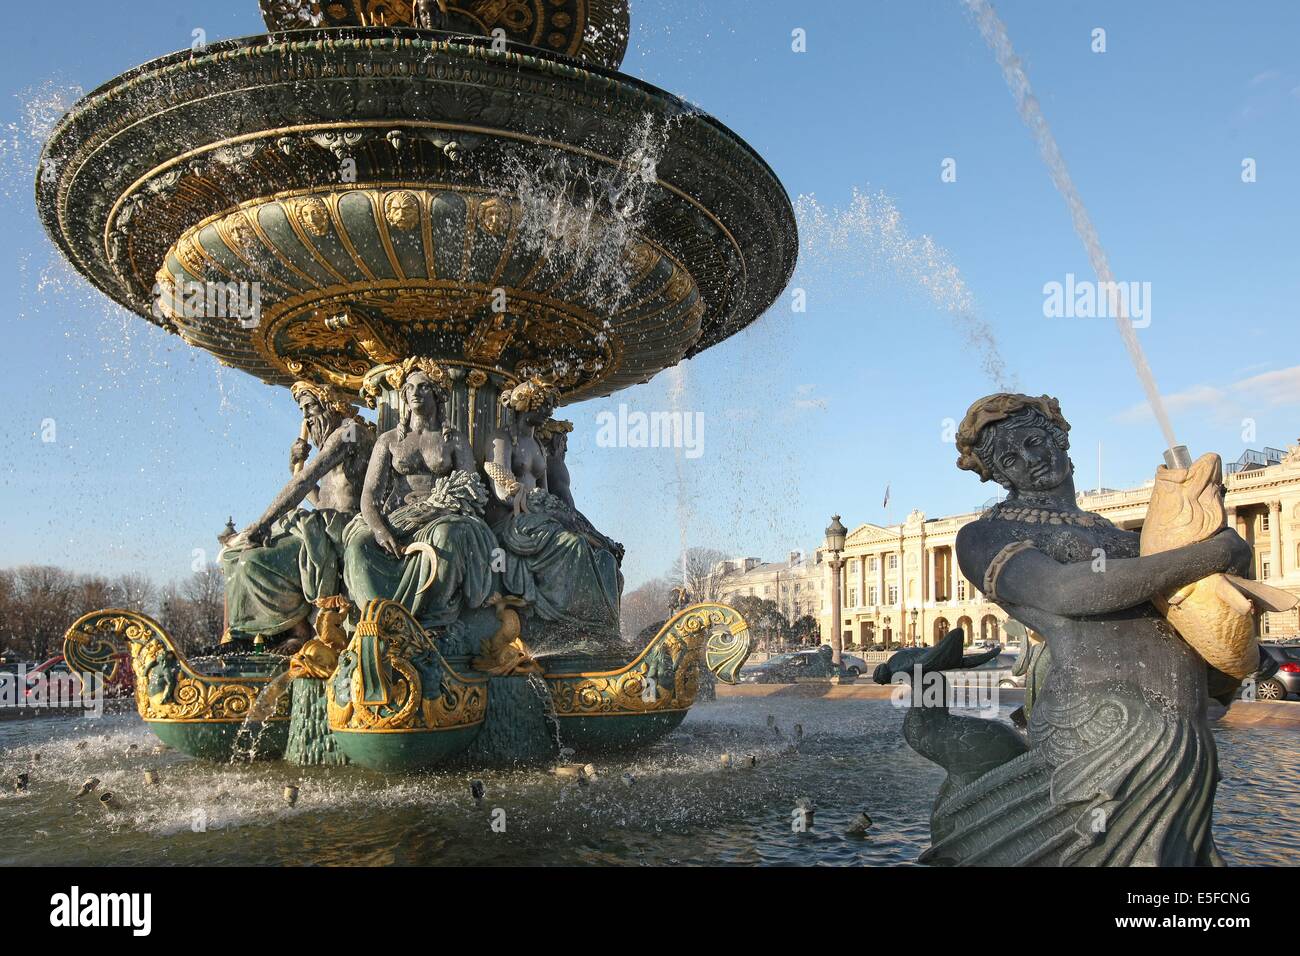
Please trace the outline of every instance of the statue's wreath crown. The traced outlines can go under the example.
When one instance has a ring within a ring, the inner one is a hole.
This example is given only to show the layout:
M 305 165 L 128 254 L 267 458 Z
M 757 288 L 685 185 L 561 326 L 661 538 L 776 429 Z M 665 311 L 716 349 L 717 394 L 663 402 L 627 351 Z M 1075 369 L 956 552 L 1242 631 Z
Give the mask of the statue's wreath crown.
M 303 394 L 312 394 L 321 405 L 330 409 L 337 413 L 345 415 L 353 410 L 353 405 L 345 395 L 333 387 L 303 380 L 298 380 L 291 387 L 291 394 L 295 403 L 300 402 Z
M 959 454 L 956 465 L 962 469 L 972 471 L 979 475 L 982 481 L 989 481 L 994 477 L 976 451 L 983 430 L 994 423 L 1010 418 L 1028 409 L 1039 412 L 1052 423 L 1068 433 L 1070 426 L 1061 413 L 1058 399 L 1045 395 L 1036 397 L 1015 393 L 996 393 L 977 400 L 971 405 L 958 429 L 956 443 Z
M 417 372 L 424 374 L 430 381 L 442 397 L 446 398 L 451 393 L 451 381 L 447 370 L 433 359 L 426 357 L 411 357 L 395 365 L 385 373 L 385 381 L 393 390 L 400 390 L 411 375 Z
M 539 376 L 534 376 L 503 392 L 500 397 L 501 403 L 517 412 L 533 411 L 549 405 L 553 407 L 558 405 L 560 396 L 559 389 L 551 382 Z

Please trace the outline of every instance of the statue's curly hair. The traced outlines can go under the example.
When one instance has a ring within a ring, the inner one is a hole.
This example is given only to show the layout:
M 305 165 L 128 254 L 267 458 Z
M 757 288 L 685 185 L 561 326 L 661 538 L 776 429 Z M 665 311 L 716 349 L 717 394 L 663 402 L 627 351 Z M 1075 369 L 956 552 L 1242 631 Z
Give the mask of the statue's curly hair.
M 312 394 L 323 407 L 345 416 L 354 411 L 354 407 L 346 395 L 333 387 L 303 380 L 298 380 L 290 387 L 292 398 L 298 404 L 304 394 Z
M 1058 399 L 1045 395 L 1035 397 L 1014 393 L 995 393 L 978 400 L 970 406 L 958 429 L 956 441 L 959 454 L 957 467 L 975 472 L 984 481 L 994 480 L 994 476 L 990 465 L 993 431 L 989 426 L 999 423 L 1012 421 L 1016 424 L 1038 424 L 1048 429 L 1059 447 L 1069 449 L 1068 434 L 1070 426 L 1061 413 Z

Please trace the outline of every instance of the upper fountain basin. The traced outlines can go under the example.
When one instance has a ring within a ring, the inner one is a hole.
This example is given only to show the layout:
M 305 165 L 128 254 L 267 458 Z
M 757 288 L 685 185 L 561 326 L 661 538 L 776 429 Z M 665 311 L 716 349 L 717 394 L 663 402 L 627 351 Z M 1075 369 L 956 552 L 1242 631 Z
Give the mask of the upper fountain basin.
M 616 69 L 625 55 L 629 36 L 630 15 L 627 0 L 444 0 L 446 11 L 435 0 L 425 5 L 428 15 L 442 20 L 441 29 L 486 37 L 497 35 L 511 41 Z M 420 26 L 414 0 L 259 0 L 264 20 L 271 31 L 303 29 L 313 27 Z
M 359 28 L 290 32 L 228 41 L 165 57 L 130 71 L 87 96 L 59 123 L 46 147 L 36 198 L 46 228 L 73 265 L 115 301 L 271 384 L 307 378 L 355 389 L 372 366 L 406 354 L 427 354 L 517 378 L 538 372 L 556 378 L 566 402 L 613 393 L 714 344 L 750 324 L 781 294 L 795 266 L 798 236 L 788 196 L 770 168 L 735 133 L 662 90 L 606 69 L 528 48 L 421 31 Z M 259 312 L 255 319 L 188 305 L 185 289 L 237 282 L 256 284 Z

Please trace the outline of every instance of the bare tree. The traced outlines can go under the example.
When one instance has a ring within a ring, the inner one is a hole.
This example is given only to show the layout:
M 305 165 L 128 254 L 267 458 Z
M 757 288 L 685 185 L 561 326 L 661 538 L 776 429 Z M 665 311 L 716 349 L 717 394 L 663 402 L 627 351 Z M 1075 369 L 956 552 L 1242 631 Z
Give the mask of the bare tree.
M 179 585 L 168 585 L 160 594 L 160 621 L 175 641 L 187 652 L 214 644 L 220 639 L 224 620 L 224 580 L 221 571 L 215 567 L 209 567 L 194 574 Z
M 144 575 L 133 573 L 120 575 L 113 583 L 114 602 L 117 607 L 152 615 L 156 612 L 155 604 L 158 592 L 152 581 Z
M 60 645 L 65 630 L 79 614 L 74 596 L 74 578 L 67 572 L 57 567 L 29 565 L 17 568 L 15 574 L 16 587 L 19 598 L 15 623 L 18 633 L 25 638 L 23 650 L 28 651 L 34 660 L 42 661 L 49 658 Z
M 685 551 L 674 568 L 670 569 L 666 577 L 675 586 L 685 586 L 692 602 L 716 601 L 721 597 L 720 586 L 725 573 L 722 564 L 727 558 L 725 553 L 715 549 L 693 546 Z
M 191 577 L 182 591 L 194 606 L 196 619 L 203 630 L 205 641 L 211 643 L 220 639 L 224 622 L 225 588 L 224 576 L 217 566 L 209 566 Z
M 623 636 L 630 639 L 640 636 L 646 628 L 658 625 L 667 620 L 670 614 L 672 584 L 664 578 L 654 578 L 622 597 L 620 623 Z

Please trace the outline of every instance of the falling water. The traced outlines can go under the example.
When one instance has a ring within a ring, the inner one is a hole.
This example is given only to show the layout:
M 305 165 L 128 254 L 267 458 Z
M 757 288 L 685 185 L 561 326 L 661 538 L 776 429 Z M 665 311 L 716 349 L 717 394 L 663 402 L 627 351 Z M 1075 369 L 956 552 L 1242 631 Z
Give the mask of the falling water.
M 961 0 L 975 18 L 981 34 L 995 55 L 1022 119 L 1034 135 L 1055 186 L 1066 201 L 1076 232 L 1084 244 L 1093 267 L 1104 288 L 1114 288 L 1114 276 L 1096 230 L 1069 172 L 1062 154 L 1030 85 L 1027 74 L 1012 45 L 1004 25 L 987 0 Z M 1169 449 L 1178 445 L 1172 426 L 1152 373 L 1121 298 L 1115 296 L 1115 321 Z
M 687 493 L 684 460 L 685 449 L 679 443 L 674 449 L 674 466 L 676 478 L 676 512 L 679 534 L 679 543 L 682 565 L 682 587 L 688 588 L 690 584 L 687 569 L 687 559 L 690 518 L 690 497 Z M 680 364 L 669 370 L 669 384 L 668 393 L 671 412 L 676 418 L 690 413 L 683 407 L 687 382 L 687 373 L 685 367 Z
M 520 245 L 542 258 L 582 268 L 590 296 L 609 303 L 608 313 L 614 314 L 630 292 L 629 281 L 635 273 L 626 257 L 646 230 L 645 214 L 658 182 L 658 165 L 664 153 L 674 121 L 661 122 L 648 113 L 634 126 L 617 165 L 594 168 L 557 150 L 539 164 L 532 154 L 516 153 L 506 157 L 503 190 L 515 196 L 521 208 Z
M 869 195 L 855 188 L 848 207 L 827 209 L 813 195 L 801 195 L 794 205 L 801 238 L 801 270 L 813 266 L 831 266 L 839 282 L 847 274 L 860 278 L 879 270 L 920 291 L 932 304 L 948 314 L 968 345 L 978 353 L 983 371 L 999 390 L 1014 389 L 1016 378 L 1008 370 L 991 326 L 980 315 L 973 295 L 948 252 L 928 235 L 912 236 L 893 200 L 882 192 Z

